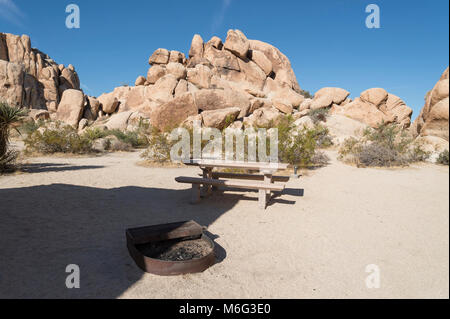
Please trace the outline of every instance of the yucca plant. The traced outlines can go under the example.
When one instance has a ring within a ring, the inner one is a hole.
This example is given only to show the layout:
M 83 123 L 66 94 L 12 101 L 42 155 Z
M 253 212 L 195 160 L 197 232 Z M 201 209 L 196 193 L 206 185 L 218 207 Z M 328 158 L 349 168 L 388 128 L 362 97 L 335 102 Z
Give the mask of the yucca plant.
M 15 152 L 9 150 L 9 136 L 10 130 L 14 125 L 20 121 L 22 117 L 26 115 L 26 111 L 22 109 L 9 106 L 7 103 L 0 102 L 0 172 L 5 170 L 14 160 L 16 156 Z

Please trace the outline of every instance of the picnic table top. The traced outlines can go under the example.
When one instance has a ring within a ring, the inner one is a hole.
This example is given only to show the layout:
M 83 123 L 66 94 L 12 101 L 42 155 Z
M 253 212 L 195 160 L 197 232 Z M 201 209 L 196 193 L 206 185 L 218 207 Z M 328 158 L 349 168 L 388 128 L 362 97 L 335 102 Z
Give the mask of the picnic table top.
M 207 168 L 212 168 L 216 167 L 221 168 L 228 168 L 245 169 L 265 171 L 272 171 L 283 170 L 288 168 L 289 164 L 281 163 L 256 162 L 242 162 L 222 160 L 201 159 L 197 160 L 194 159 L 189 161 L 185 161 L 184 164 L 192 166 L 197 166 Z

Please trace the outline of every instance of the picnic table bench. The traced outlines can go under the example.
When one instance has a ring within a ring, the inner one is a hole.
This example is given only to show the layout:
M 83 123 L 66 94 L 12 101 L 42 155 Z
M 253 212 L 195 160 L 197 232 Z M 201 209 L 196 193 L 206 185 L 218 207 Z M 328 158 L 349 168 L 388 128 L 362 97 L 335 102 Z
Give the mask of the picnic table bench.
M 204 196 L 210 195 L 212 191 L 220 187 L 225 187 L 246 190 L 259 190 L 259 208 L 266 209 L 268 200 L 273 192 L 280 192 L 284 190 L 286 181 L 289 181 L 289 177 L 283 176 L 273 176 L 279 170 L 283 170 L 288 168 L 288 164 L 273 163 L 241 162 L 234 162 L 218 160 L 192 160 L 184 163 L 187 165 L 200 167 L 203 172 L 202 177 L 189 177 L 181 176 L 174 179 L 179 183 L 192 184 L 192 193 L 191 202 L 195 204 L 199 202 L 203 191 Z M 214 168 L 242 169 L 259 172 L 259 174 L 242 174 L 218 172 L 213 172 Z

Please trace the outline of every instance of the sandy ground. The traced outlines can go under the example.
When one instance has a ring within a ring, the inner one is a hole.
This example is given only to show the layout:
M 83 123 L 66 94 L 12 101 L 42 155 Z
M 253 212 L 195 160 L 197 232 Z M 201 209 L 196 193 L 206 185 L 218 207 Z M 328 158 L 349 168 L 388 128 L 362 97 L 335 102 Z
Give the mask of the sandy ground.
M 299 180 L 291 180 L 285 193 L 265 211 L 258 210 L 256 193 L 218 193 L 195 206 L 189 204 L 190 186 L 177 184 L 173 178 L 182 175 L 193 176 L 200 172 L 195 168 L 148 168 L 137 166 L 139 153 L 121 153 L 91 158 L 30 158 L 23 173 L 0 177 L 0 298 L 300 298 L 449 298 L 449 168 L 429 164 L 403 169 L 358 169 L 333 161 L 328 167 L 309 172 Z M 129 227 L 180 221 L 191 219 L 207 227 L 217 243 L 218 263 L 204 273 L 170 278 L 144 274 L 135 266 L 126 249 L 125 229 Z M 65 285 L 68 264 L 78 264 L 81 270 L 81 288 L 69 290 Z M 366 267 L 371 263 L 380 268 L 381 288 L 369 290 L 366 285 Z

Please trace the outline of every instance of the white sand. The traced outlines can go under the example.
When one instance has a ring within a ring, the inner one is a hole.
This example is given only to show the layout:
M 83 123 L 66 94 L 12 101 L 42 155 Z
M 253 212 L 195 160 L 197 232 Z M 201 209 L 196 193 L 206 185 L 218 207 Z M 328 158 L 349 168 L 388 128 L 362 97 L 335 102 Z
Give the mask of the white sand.
M 0 177 L 0 298 L 24 297 L 63 298 L 89 297 L 94 298 L 449 298 L 449 168 L 428 164 L 405 169 L 357 169 L 334 161 L 328 167 L 310 172 L 303 178 L 288 182 L 289 191 L 265 211 L 258 210 L 256 193 L 219 193 L 196 206 L 188 205 L 190 194 L 189 185 L 178 185 L 173 178 L 182 175 L 193 176 L 199 172 L 196 168 L 166 169 L 141 167 L 134 164 L 140 159 L 137 153 L 88 158 L 37 158 L 28 161 L 35 164 L 28 173 Z M 170 278 L 143 274 L 134 264 L 128 254 L 125 243 L 125 229 L 130 227 L 178 221 L 193 219 L 205 226 L 215 235 L 220 262 L 204 273 Z M 81 290 L 68 290 L 65 285 L 67 264 L 78 264 L 81 269 Z M 381 272 L 381 289 L 367 289 L 365 267 L 370 264 L 379 265 Z M 303 189 L 303 197 L 295 196 L 295 189 Z

